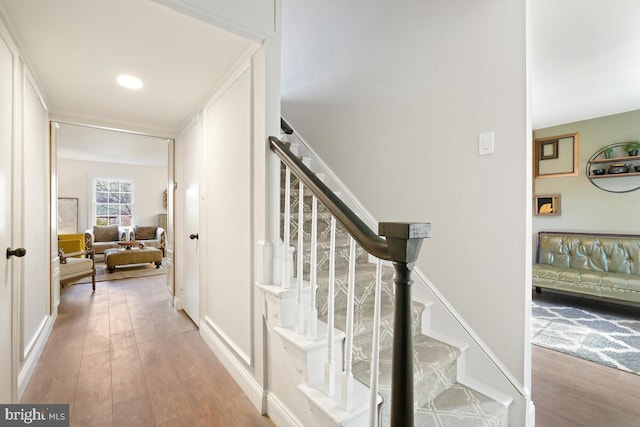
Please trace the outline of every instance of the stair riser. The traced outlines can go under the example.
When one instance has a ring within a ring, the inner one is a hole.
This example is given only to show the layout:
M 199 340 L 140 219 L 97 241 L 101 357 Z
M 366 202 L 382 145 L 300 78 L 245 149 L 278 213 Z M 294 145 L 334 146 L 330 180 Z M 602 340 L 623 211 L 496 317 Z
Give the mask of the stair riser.
M 354 328 L 353 351 L 352 356 L 354 363 L 371 360 L 372 348 L 372 340 L 373 306 L 369 307 L 368 313 L 361 310 L 362 306 L 358 306 L 355 311 L 354 320 Z M 381 315 L 380 326 L 380 350 L 384 349 L 391 348 L 393 344 L 393 312 Z M 419 333 L 424 306 L 420 304 L 414 304 L 412 307 L 412 332 L 414 336 Z M 344 331 L 346 327 L 346 311 L 336 313 L 336 328 Z
M 327 212 L 322 212 L 318 215 L 317 224 L 317 240 L 330 240 L 331 222 L 331 214 Z M 311 240 L 312 220 L 311 213 L 305 213 L 303 220 L 303 240 Z M 297 239 L 298 231 L 298 212 L 291 212 L 290 228 L 290 240 Z M 348 232 L 337 221 L 336 226 L 336 238 L 341 237 L 345 238 L 349 236 Z M 281 214 L 280 226 L 281 234 L 281 238 L 284 234 L 284 214 Z
M 374 293 L 376 280 L 375 275 L 375 269 L 368 267 L 367 270 L 359 270 L 356 265 L 356 286 L 354 292 L 354 300 L 356 305 L 368 303 L 373 304 L 374 300 Z M 348 269 L 336 270 L 336 276 L 334 298 L 334 305 L 336 312 L 346 308 L 348 292 Z M 320 274 L 318 278 L 317 302 L 319 315 L 326 316 L 328 311 L 328 275 Z M 393 298 L 393 283 L 389 271 L 383 272 L 382 281 L 381 296 L 384 303 L 392 304 Z
M 291 192 L 290 209 L 291 215 L 297 215 L 298 211 L 299 198 L 297 190 Z M 307 191 L 305 191 L 303 199 L 303 212 L 310 213 L 312 212 L 312 195 Z M 325 212 L 329 213 L 329 210 L 319 200 L 317 203 L 317 212 Z M 284 198 L 285 194 L 284 191 L 281 194 L 280 213 L 284 213 L 285 209 Z
M 319 247 L 317 250 L 317 265 L 316 270 L 319 276 L 323 274 L 328 274 L 329 268 L 329 258 L 330 252 L 328 248 Z M 336 275 L 338 275 L 340 270 L 345 270 L 348 268 L 349 260 L 349 247 L 336 247 L 335 260 Z M 305 280 L 309 280 L 309 274 L 311 270 L 310 266 L 311 258 L 311 251 L 305 251 L 303 261 L 303 277 Z M 363 249 L 356 249 L 356 264 L 362 265 L 368 263 L 368 254 Z M 297 258 L 294 254 L 294 270 L 297 269 Z

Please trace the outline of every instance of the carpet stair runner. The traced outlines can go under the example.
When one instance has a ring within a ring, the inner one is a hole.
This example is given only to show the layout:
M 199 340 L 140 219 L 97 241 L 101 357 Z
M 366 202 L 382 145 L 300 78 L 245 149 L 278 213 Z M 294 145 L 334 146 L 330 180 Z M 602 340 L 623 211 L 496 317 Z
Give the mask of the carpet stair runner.
M 428 307 L 414 300 L 413 306 L 414 363 L 414 392 L 415 424 L 419 426 L 506 426 L 508 422 L 507 409 L 505 405 L 457 382 L 458 364 L 462 353 L 461 349 L 425 335 L 422 329 L 422 317 L 428 315 Z M 357 243 L 356 260 L 353 360 L 353 376 L 364 385 L 369 385 L 373 327 L 373 315 L 376 265 L 369 262 L 368 254 Z M 381 426 L 388 426 L 390 422 L 391 370 L 393 326 L 393 268 L 383 265 L 381 298 L 379 392 L 382 396 L 379 421 Z M 328 307 L 327 297 L 328 287 L 330 223 L 331 214 L 318 200 L 317 304 L 320 321 L 326 322 Z M 349 235 L 338 222 L 336 233 L 335 308 L 335 328 L 345 332 L 349 255 Z M 304 280 L 309 282 L 311 221 L 311 197 L 305 190 L 303 231 L 304 237 Z M 298 180 L 291 174 L 291 208 L 290 245 L 297 249 L 298 227 Z M 281 230 L 283 230 L 285 189 L 281 188 Z M 284 168 L 281 181 L 284 187 Z M 294 273 L 297 264 L 294 258 Z M 317 366 L 312 369 L 322 369 Z

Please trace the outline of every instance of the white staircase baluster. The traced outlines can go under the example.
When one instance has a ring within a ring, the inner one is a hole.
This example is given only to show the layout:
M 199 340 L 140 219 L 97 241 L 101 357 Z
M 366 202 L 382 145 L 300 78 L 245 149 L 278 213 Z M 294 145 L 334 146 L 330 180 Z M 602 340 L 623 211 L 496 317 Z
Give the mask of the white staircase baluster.
M 290 288 L 290 280 L 291 270 L 289 253 L 290 241 L 290 222 L 291 220 L 290 211 L 291 181 L 291 172 L 289 167 L 285 165 L 285 187 L 284 226 L 283 240 L 284 242 L 284 258 L 282 262 L 282 287 L 286 289 Z
M 346 340 L 344 350 L 344 368 L 342 380 L 342 409 L 346 411 L 350 411 L 353 401 L 353 384 L 352 361 L 353 339 L 354 310 L 355 282 L 355 240 L 350 236 L 349 262 L 348 279 L 347 314 L 346 315 Z
M 297 271 L 296 312 L 296 332 L 303 334 L 305 325 L 304 318 L 304 311 L 302 299 L 303 279 L 304 249 L 303 226 L 304 228 L 304 185 L 301 179 L 299 181 L 298 221 L 298 232 L 297 236 L 298 240 L 297 251 Z
M 334 358 L 333 339 L 334 341 L 335 305 L 335 246 L 336 220 L 334 216 L 331 217 L 330 242 L 329 265 L 328 294 L 327 299 L 328 303 L 327 324 L 327 359 L 325 363 L 325 392 L 329 397 L 335 394 L 335 371 Z
M 315 195 L 312 198 L 311 251 L 310 273 L 309 306 L 307 320 L 307 338 L 314 341 L 317 337 L 317 316 L 318 316 L 316 304 L 317 272 L 317 199 Z
M 373 335 L 371 363 L 370 390 L 370 402 L 369 423 L 370 427 L 378 427 L 378 410 L 377 405 L 378 389 L 380 332 L 380 318 L 381 296 L 381 260 L 377 258 L 376 269 L 376 280 L 374 302 Z

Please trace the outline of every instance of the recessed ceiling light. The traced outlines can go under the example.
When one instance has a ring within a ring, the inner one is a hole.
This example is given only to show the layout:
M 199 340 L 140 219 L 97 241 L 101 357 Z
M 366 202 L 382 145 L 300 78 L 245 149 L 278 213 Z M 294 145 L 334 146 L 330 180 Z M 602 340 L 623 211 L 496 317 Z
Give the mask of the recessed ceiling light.
M 128 75 L 121 75 L 117 77 L 117 82 L 122 86 L 128 89 L 132 89 L 135 90 L 139 89 L 143 87 L 143 84 L 141 80 L 134 76 Z

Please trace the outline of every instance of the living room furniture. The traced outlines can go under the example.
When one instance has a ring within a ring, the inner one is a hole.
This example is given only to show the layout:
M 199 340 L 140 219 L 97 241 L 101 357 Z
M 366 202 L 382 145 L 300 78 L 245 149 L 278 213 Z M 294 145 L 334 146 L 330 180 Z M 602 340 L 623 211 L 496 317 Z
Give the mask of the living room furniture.
M 116 225 L 100 226 L 95 226 L 91 229 L 86 230 L 84 234 L 86 249 L 93 249 L 95 254 L 103 254 L 106 249 L 118 247 L 118 242 L 128 240 L 128 232 L 126 228 Z
M 136 241 L 143 244 L 146 247 L 152 247 L 160 249 L 164 258 L 165 253 L 166 239 L 166 233 L 164 228 L 156 226 L 136 226 L 132 229 L 128 240 Z
M 635 303 L 640 303 L 640 235 L 561 232 L 545 232 L 538 232 L 536 261 L 532 269 L 532 284 L 540 293 L 542 288 L 547 288 Z
M 83 251 L 85 250 L 84 234 L 80 233 L 74 234 L 58 234 L 58 249 L 62 249 L 65 253 L 69 253 Z
M 155 263 L 156 268 L 160 268 L 162 261 L 162 254 L 161 250 L 153 247 L 143 247 L 145 248 L 115 249 L 113 248 L 105 250 L 105 262 L 109 273 L 113 272 L 117 266 L 148 263 Z
M 94 254 L 92 250 L 87 250 L 69 253 L 65 253 L 63 249 L 59 249 L 58 253 L 60 260 L 60 282 L 61 286 L 75 282 L 84 277 L 91 276 L 92 278 L 92 288 L 95 292 L 95 277 L 96 273 L 94 259 Z

